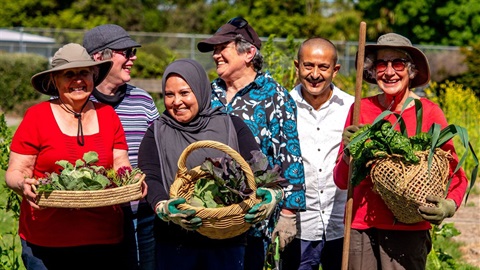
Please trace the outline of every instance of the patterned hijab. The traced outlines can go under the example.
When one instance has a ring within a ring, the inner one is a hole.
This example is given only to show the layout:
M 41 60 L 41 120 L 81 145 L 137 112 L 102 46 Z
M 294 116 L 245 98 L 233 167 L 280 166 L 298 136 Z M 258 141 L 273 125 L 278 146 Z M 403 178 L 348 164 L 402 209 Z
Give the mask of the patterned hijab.
M 166 110 L 162 115 L 154 124 L 155 138 L 159 155 L 162 174 L 162 181 L 168 194 L 170 185 L 173 183 L 178 167 L 177 165 L 178 159 L 185 148 L 192 143 L 201 140 L 214 140 L 228 145 L 238 151 L 238 139 L 232 122 L 229 116 L 220 111 L 220 107 L 213 109 L 211 107 L 211 84 L 204 69 L 199 63 L 194 60 L 188 59 L 181 59 L 173 62 L 167 67 L 163 75 L 162 82 L 163 95 L 165 95 L 166 80 L 173 74 L 179 75 L 185 80 L 192 90 L 198 102 L 199 111 L 197 116 L 187 123 L 183 123 L 177 122 Z M 219 157 L 225 155 L 221 151 L 204 148 L 196 150 L 189 154 L 186 165 L 189 169 L 202 164 L 206 157 Z

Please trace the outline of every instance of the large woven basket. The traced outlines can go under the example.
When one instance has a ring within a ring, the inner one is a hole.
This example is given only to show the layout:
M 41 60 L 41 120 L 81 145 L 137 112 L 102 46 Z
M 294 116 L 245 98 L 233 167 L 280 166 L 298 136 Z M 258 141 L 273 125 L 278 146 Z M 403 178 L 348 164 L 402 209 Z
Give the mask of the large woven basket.
M 426 197 L 433 194 L 444 198 L 449 175 L 449 162 L 451 155 L 438 147 L 434 153 L 430 169 L 428 169 L 428 157 L 429 151 L 425 151 L 415 152 L 421 161 L 417 164 L 404 163 L 400 156 L 390 156 L 377 160 L 373 166 L 370 173 L 372 181 L 374 184 L 374 189 L 381 197 L 398 221 L 409 224 L 420 222 L 424 219 L 418 214 L 418 206 L 434 206 L 426 201 Z
M 49 192 L 40 192 L 37 195 L 37 205 L 44 207 L 67 208 L 88 208 L 108 206 L 120 204 L 141 199 L 142 195 L 142 190 L 141 186 L 146 176 L 143 174 L 140 180 L 136 183 L 114 188 L 104 189 L 105 190 L 83 191 L 63 191 L 57 190 Z
M 194 209 L 196 212 L 195 216 L 202 218 L 202 226 L 196 231 L 212 239 L 225 239 L 237 236 L 247 231 L 251 225 L 244 220 L 245 214 L 252 206 L 260 201 L 256 196 L 256 185 L 252 170 L 248 164 L 239 153 L 228 146 L 224 144 L 214 141 L 205 140 L 192 143 L 183 151 L 178 161 L 178 169 L 176 178 L 170 189 L 170 197 L 175 198 L 182 197 L 189 201 L 193 194 L 195 182 L 203 177 L 208 176 L 208 174 L 200 169 L 200 166 L 188 170 L 186 166 L 186 160 L 189 154 L 195 150 L 201 148 L 213 148 L 222 151 L 227 154 L 238 163 L 245 174 L 248 188 L 249 186 L 253 191 L 251 195 L 240 203 L 218 208 L 193 207 L 187 203 L 179 205 L 178 208 L 182 210 Z

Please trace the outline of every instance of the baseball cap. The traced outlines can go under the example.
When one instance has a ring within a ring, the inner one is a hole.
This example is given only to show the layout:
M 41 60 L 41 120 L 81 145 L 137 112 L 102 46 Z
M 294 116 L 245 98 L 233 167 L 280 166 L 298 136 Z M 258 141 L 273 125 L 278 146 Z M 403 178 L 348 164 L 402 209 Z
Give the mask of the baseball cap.
M 232 19 L 228 22 L 220 27 L 213 36 L 207 39 L 200 41 L 197 45 L 198 50 L 201 52 L 206 52 L 213 51 L 214 46 L 220 44 L 228 42 L 234 40 L 237 35 L 241 35 L 246 41 L 254 45 L 257 49 L 261 49 L 261 41 L 259 37 L 252 27 L 248 23 L 243 17 L 237 17 Z

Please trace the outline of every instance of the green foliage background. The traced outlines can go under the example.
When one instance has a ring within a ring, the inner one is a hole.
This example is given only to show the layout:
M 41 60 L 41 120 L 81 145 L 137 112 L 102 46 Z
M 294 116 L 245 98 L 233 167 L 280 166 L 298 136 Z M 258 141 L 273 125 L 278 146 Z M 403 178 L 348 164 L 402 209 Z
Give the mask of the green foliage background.
M 0 108 L 4 111 L 10 111 L 18 104 L 30 100 L 39 98 L 40 94 L 31 86 L 30 81 L 31 76 L 36 73 L 47 69 L 48 65 L 48 60 L 44 57 L 34 54 L 26 54 L 14 53 L 12 54 L 0 52 L 0 92 L 1 96 L 0 101 Z

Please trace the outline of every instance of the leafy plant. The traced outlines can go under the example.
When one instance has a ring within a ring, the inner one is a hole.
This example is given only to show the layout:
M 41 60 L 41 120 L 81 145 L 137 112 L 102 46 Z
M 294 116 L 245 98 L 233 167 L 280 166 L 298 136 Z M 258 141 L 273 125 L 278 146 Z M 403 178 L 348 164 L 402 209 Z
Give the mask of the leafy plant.
M 133 168 L 125 166 L 121 166 L 116 172 L 113 168 L 107 170 L 106 173 L 107 178 L 111 180 L 115 186 L 119 187 L 135 183 L 139 181 L 143 172 L 138 168 Z
M 465 128 L 452 124 L 441 130 L 439 124 L 433 124 L 427 133 L 421 132 L 423 112 L 421 102 L 417 99 L 408 98 L 400 114 L 396 114 L 390 111 L 386 111 L 379 115 L 370 126 L 368 123 L 352 135 L 351 141 L 346 147 L 353 157 L 352 185 L 358 185 L 369 173 L 369 169 L 374 163 L 373 161 L 377 158 L 389 155 L 400 155 L 406 163 L 416 164 L 420 161 L 415 155 L 416 151 L 430 150 L 428 160 L 430 166 L 435 149 L 440 147 L 457 135 L 459 136 L 462 141 L 463 145 L 467 150 L 460 159 L 454 173 L 462 166 L 468 153 L 471 152 L 475 160 L 477 165 L 473 171 L 471 179 L 470 188 L 474 186 L 478 169 L 478 160 L 474 151 L 468 139 L 468 134 Z M 406 126 L 403 120 L 402 115 L 403 111 L 411 101 L 415 101 L 415 106 L 417 118 L 416 135 L 409 138 L 406 131 Z M 397 121 L 393 125 L 383 118 L 391 114 L 396 115 Z M 393 129 L 398 123 L 400 127 L 400 132 Z
M 429 263 L 431 266 L 431 268 L 438 269 L 457 269 L 458 265 L 456 261 L 443 247 L 439 246 L 436 247 L 434 246 L 428 256 Z M 446 223 L 441 226 L 434 225 L 431 230 L 432 243 L 437 243 L 443 239 L 449 239 L 460 234 L 460 232 L 455 228 L 453 223 Z
M 38 179 L 40 183 L 37 188 L 37 192 L 47 192 L 57 190 L 73 190 L 77 191 L 100 190 L 110 187 L 121 186 L 137 182 L 140 178 L 141 171 L 137 168 L 133 169 L 126 167 L 122 167 L 116 172 L 112 169 L 107 170 L 102 166 L 94 165 L 99 160 L 98 155 L 95 151 L 85 152 L 83 159 L 79 159 L 75 162 L 75 166 L 66 160 L 59 160 L 55 163 L 63 168 L 60 174 L 54 172 L 48 173 L 46 178 Z
M 238 163 L 230 157 L 228 156 L 219 158 L 206 158 L 205 162 L 201 165 L 201 170 L 207 172 L 209 176 L 200 179 L 196 181 L 194 191 L 189 203 L 193 206 L 212 208 L 221 207 L 241 202 L 247 197 L 251 195 L 253 191 L 247 184 L 245 174 Z M 280 168 L 277 164 L 272 170 L 268 170 L 268 158 L 260 151 L 252 151 L 252 159 L 247 162 L 252 170 L 257 187 L 271 187 L 279 184 L 286 180 L 280 176 Z
M 10 146 L 12 139 L 12 133 L 8 128 L 5 118 L 5 114 L 1 114 L 0 117 L 0 169 L 6 170 L 7 169 L 10 151 Z

